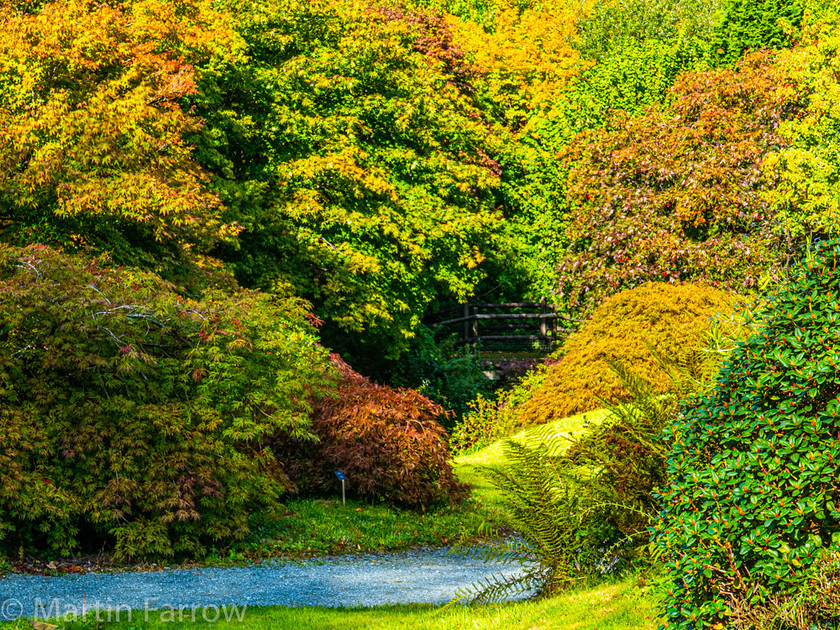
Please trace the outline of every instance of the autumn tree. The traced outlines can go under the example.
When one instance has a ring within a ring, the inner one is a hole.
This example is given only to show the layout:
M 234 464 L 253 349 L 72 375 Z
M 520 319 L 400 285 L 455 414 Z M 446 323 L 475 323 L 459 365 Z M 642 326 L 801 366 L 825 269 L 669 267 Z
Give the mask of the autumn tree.
M 678 0 L 655 2 L 648 0 L 600 0 L 593 2 L 494 2 L 493 18 L 477 23 L 469 17 L 453 18 L 457 41 L 478 66 L 477 90 L 496 119 L 508 130 L 510 140 L 501 159 L 503 192 L 508 218 L 506 235 L 520 249 L 534 298 L 553 291 L 557 265 L 571 243 L 567 230 L 572 210 L 567 189 L 569 162 L 556 158 L 579 132 L 603 128 L 619 110 L 635 116 L 646 107 L 667 102 L 673 83 L 682 72 L 706 68 L 706 50 L 716 3 L 712 0 L 697 5 Z
M 441 423 L 449 412 L 415 390 L 379 385 L 360 375 L 334 354 L 331 363 L 339 375 L 337 397 L 321 397 L 313 409 L 311 431 L 320 438 L 317 442 L 298 439 L 281 432 L 273 442 L 275 453 L 285 464 L 284 470 L 295 483 L 302 495 L 333 495 L 336 487 L 335 470 L 341 470 L 346 476 L 350 493 L 358 497 L 423 510 L 435 504 L 455 503 L 464 498 L 469 487 L 458 482 L 452 467 L 446 432 Z
M 467 19 L 450 16 L 456 42 L 465 52 L 481 75 L 477 85 L 482 97 L 491 104 L 494 115 L 504 122 L 505 126 L 517 130 L 527 125 L 532 116 L 556 98 L 578 71 L 579 53 L 569 43 L 575 31 L 575 22 L 582 16 L 582 5 L 576 2 L 533 3 L 532 7 L 507 0 L 495 2 L 494 20 L 491 28 Z
M 36 241 L 94 251 L 111 251 L 115 260 L 175 272 L 189 254 L 205 252 L 211 244 L 234 234 L 237 228 L 222 223 L 218 198 L 207 189 L 207 174 L 194 159 L 185 137 L 199 127 L 200 121 L 180 106 L 181 99 L 196 92 L 196 65 L 233 44 L 227 16 L 212 9 L 210 0 L 186 0 L 174 3 L 151 0 L 132 0 L 119 4 L 74 0 L 35 3 L 15 1 L 0 6 L 0 240 L 17 243 Z
M 649 108 L 641 117 L 617 116 L 606 129 L 580 135 L 562 156 L 574 164 L 568 185 L 574 210 L 568 233 L 575 243 L 560 261 L 558 292 L 574 308 L 584 312 L 618 290 L 653 280 L 679 282 L 698 279 L 735 290 L 756 287 L 761 277 L 783 261 L 784 247 L 774 229 L 774 215 L 766 194 L 775 184 L 763 175 L 762 166 L 768 155 L 787 143 L 779 134 L 779 125 L 800 114 L 803 96 L 793 75 L 769 53 L 751 55 L 734 69 L 687 74 L 673 87 L 670 106 Z

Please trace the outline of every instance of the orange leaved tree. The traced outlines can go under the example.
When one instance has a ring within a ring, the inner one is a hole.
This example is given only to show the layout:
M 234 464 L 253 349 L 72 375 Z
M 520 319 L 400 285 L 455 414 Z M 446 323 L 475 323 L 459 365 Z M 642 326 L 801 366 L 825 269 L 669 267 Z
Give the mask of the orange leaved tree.
M 39 241 L 68 246 L 110 250 L 118 261 L 163 268 L 192 248 L 201 248 L 236 231 L 219 220 L 219 201 L 205 187 L 207 176 L 193 159 L 185 136 L 199 127 L 199 120 L 181 109 L 179 100 L 197 90 L 195 64 L 232 44 L 226 16 L 212 9 L 210 0 L 129 0 L 120 4 L 73 0 L 58 0 L 42 3 L 15 1 L 0 6 L 0 240 L 15 242 Z

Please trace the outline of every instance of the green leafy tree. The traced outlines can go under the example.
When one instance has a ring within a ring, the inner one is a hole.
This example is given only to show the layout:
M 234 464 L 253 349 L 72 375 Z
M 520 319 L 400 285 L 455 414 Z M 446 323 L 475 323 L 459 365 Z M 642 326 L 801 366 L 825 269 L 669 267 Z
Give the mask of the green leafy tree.
M 602 60 L 624 54 L 630 48 L 652 42 L 671 42 L 676 40 L 697 38 L 701 41 L 708 41 L 711 37 L 720 0 L 704 0 L 700 3 L 683 0 L 596 0 L 593 7 L 579 21 L 575 44 L 585 58 Z
M 767 198 L 777 214 L 777 230 L 785 241 L 797 243 L 809 238 L 837 236 L 840 229 L 840 131 L 840 115 L 835 104 L 840 91 L 836 70 L 840 58 L 838 54 L 840 14 L 836 6 L 828 5 L 821 11 L 814 10 L 810 15 L 803 36 L 807 44 L 780 56 L 780 62 L 789 68 L 805 96 L 806 107 L 780 126 L 779 133 L 787 146 L 769 156 L 764 165 L 767 178 L 778 182 Z
M 494 245 L 500 216 L 496 211 L 499 183 L 497 143 L 471 96 L 468 71 L 442 19 L 400 8 L 364 8 L 348 2 L 275 0 L 264 3 L 226 3 L 236 15 L 245 57 L 235 64 L 207 68 L 200 83 L 203 94 L 195 103 L 208 122 L 204 135 L 196 140 L 200 158 L 216 175 L 215 187 L 228 209 L 228 217 L 245 227 L 237 247 L 218 251 L 245 285 L 270 290 L 290 285 L 311 302 L 326 323 L 322 332 L 330 343 L 339 347 L 347 333 L 358 335 L 378 354 L 399 355 L 427 307 L 442 295 L 456 300 L 469 296 L 484 275 L 482 263 Z
M 746 51 L 788 47 L 795 42 L 794 35 L 801 24 L 807 0 L 727 0 L 722 7 L 711 40 L 711 55 L 718 63 L 732 64 L 742 57 Z

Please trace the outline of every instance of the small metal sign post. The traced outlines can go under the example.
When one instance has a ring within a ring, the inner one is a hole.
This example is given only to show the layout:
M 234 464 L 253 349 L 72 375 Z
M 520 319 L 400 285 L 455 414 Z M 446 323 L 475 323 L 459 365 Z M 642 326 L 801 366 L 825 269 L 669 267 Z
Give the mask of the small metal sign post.
M 346 505 L 345 492 L 345 482 L 346 478 L 344 474 L 341 470 L 336 470 L 335 473 L 337 477 L 341 482 L 342 486 L 342 505 L 344 506 Z

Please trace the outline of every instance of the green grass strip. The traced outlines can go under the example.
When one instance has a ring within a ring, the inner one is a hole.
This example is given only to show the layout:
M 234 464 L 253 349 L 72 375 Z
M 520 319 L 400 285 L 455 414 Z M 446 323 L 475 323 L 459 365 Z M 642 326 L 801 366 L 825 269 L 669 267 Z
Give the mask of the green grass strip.
M 63 630 L 197 630 L 204 628 L 218 630 L 338 630 L 479 629 L 519 630 L 530 629 L 577 630 L 654 630 L 658 624 L 655 618 L 654 602 L 629 581 L 574 591 L 538 601 L 468 607 L 441 607 L 422 605 L 387 606 L 364 609 L 349 609 L 267 607 L 228 609 L 201 608 L 193 610 L 132 611 L 130 620 L 128 611 L 121 611 L 121 620 L 107 620 L 107 613 L 100 611 L 98 620 L 95 613 L 89 613 L 86 619 L 51 620 Z M 19 620 L 12 623 L 0 624 L 0 630 L 32 630 L 29 620 Z M 225 621 L 226 614 L 232 618 Z

